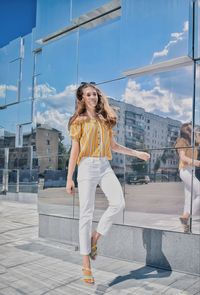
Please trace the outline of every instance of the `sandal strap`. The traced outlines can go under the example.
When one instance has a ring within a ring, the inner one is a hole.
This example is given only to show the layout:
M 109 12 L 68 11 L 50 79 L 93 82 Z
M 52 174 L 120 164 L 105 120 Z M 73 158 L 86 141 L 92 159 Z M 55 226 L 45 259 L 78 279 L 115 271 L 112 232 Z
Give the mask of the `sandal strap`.
M 83 267 L 82 266 L 82 271 L 87 270 L 87 271 L 91 271 L 91 268 Z
M 86 275 L 88 276 L 84 275 L 84 279 L 89 279 L 87 280 L 94 279 L 94 278 L 91 274 L 91 276 Z

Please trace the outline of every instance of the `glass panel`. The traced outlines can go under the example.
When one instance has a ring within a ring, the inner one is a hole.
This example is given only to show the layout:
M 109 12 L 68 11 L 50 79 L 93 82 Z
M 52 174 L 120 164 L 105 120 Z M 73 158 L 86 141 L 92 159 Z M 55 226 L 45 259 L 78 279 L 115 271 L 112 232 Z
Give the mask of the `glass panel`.
M 38 191 L 38 170 L 36 169 L 37 170 L 24 169 L 20 169 L 19 172 L 19 192 L 33 193 L 37 193 Z
M 86 13 L 101 7 L 101 6 L 106 4 L 108 3 L 112 4 L 112 2 L 120 2 L 118 1 L 104 0 L 100 0 L 92 1 L 94 0 L 84 1 L 84 2 L 81 0 L 72 0 L 72 19 L 77 18 L 82 15 Z
M 100 82 L 113 79 L 120 76 L 119 65 L 119 49 L 120 39 L 119 41 L 120 23 L 121 23 L 119 18 L 112 20 L 108 21 L 98 26 L 93 28 L 92 25 L 87 28 L 80 28 L 79 47 L 79 73 L 78 71 L 79 79 L 79 83 L 82 81 L 91 81 Z
M 14 193 L 18 192 L 18 170 L 16 169 L 12 169 L 14 170 L 10 170 L 6 171 L 8 172 L 8 192 L 10 192 Z
M 20 71 L 21 59 L 18 59 L 14 61 L 9 63 L 8 82 L 6 89 L 6 104 L 9 104 L 17 102 L 19 100 L 20 82 Z
M 68 25 L 69 25 L 70 21 L 70 9 L 71 1 L 61 0 L 57 1 L 51 0 L 46 1 L 40 0 L 38 0 L 37 3 L 36 25 L 36 38 L 39 39 L 44 37 L 57 31 L 62 29 Z
M 69 95 L 74 88 L 75 90 L 75 84 L 77 80 L 77 32 L 72 33 L 60 39 L 55 42 L 49 44 L 43 48 L 42 52 L 41 59 L 36 61 L 39 72 L 37 69 L 36 74 L 42 73 L 36 77 L 36 81 L 37 85 L 35 91 L 35 98 L 44 98 L 46 99 L 45 103 L 50 104 L 58 104 L 62 101 L 66 106 L 66 102 L 70 102 Z M 68 101 L 65 101 L 66 97 Z M 58 58 L 58 56 L 63 58 Z
M 188 54 L 188 44 L 189 12 L 189 0 L 169 0 L 166 2 L 165 0 L 155 1 L 157 0 L 149 1 L 143 0 L 139 1 L 135 0 L 122 1 L 122 14 L 121 37 L 121 59 L 120 57 L 122 73 L 125 70 L 151 64 Z
M 25 101 L 18 104 L 18 124 L 22 124 L 29 123 L 32 121 L 32 106 L 33 102 L 31 101 Z
M 9 148 L 8 171 L 8 191 L 11 192 L 36 192 L 36 183 L 33 176 L 33 181 L 29 183 L 29 187 L 28 189 L 24 188 L 28 185 L 24 183 L 23 184 L 23 179 L 27 173 L 25 173 L 26 169 L 30 173 L 31 173 L 30 168 L 31 170 L 32 160 L 32 147 L 28 146 L 30 147 L 13 148 Z M 24 170 L 21 172 L 19 171 Z M 21 174 L 21 179 L 20 177 Z M 32 185 L 32 190 L 31 188 Z
M 14 61 L 12 60 L 19 59 L 21 57 L 22 57 L 23 46 L 22 39 L 20 36 L 19 38 L 17 38 L 13 40 L 9 43 L 7 47 L 8 47 L 8 51 L 9 61 Z
M 196 58 L 200 58 L 200 0 L 196 0 L 194 3 L 195 7 L 194 26 L 194 31 L 195 29 L 194 36 L 195 40 L 194 41 L 194 57 Z
M 193 66 L 187 66 L 171 71 L 151 75 L 147 75 L 136 78 L 129 78 L 109 83 L 102 84 L 100 87 L 109 97 L 110 104 L 115 107 L 118 117 L 118 124 L 113 128 L 115 132 L 115 138 L 118 143 L 133 149 L 147 151 L 151 154 L 151 159 L 146 163 L 134 157 L 125 156 L 126 164 L 123 163 L 123 155 L 113 152 L 112 167 L 115 167 L 116 174 L 123 180 L 123 169 L 125 165 L 125 189 L 126 209 L 124 217 L 124 223 L 126 224 L 172 230 L 177 231 L 182 231 L 179 218 L 182 213 L 184 202 L 184 190 L 183 183 L 180 179 L 178 167 L 179 160 L 178 155 L 175 149 L 175 142 L 180 133 L 180 128 L 182 123 L 192 121 L 193 72 Z
M 62 145 L 67 146 L 71 143 L 66 130 L 69 118 L 74 111 L 75 105 L 74 92 L 76 88 L 77 72 L 77 57 L 75 53 L 77 46 L 77 33 L 75 32 L 43 48 L 41 61 L 39 59 L 40 64 L 41 74 L 35 77 L 36 84 L 34 92 L 35 99 L 34 104 L 34 118 L 35 124 L 42 126 L 48 131 L 48 128 L 55 131 L 57 135 L 57 142 L 62 139 Z M 58 56 L 62 56 L 62 59 L 58 59 Z
M 195 168 L 194 173 L 195 178 L 193 180 L 193 194 L 192 223 L 192 232 L 195 233 L 200 233 L 200 225 L 199 227 L 200 221 L 200 81 L 200 62 L 196 62 L 196 80 L 195 87 L 196 85 L 195 94 L 196 96 L 195 113 L 194 136 L 195 142 L 195 146 L 197 150 L 194 160 L 198 160 L 199 161 Z
M 1 110 L 0 123 L 2 138 L 1 146 L 4 147 L 10 147 L 10 146 L 14 147 L 15 145 L 15 135 L 16 131 L 17 119 L 18 108 L 17 104 L 10 106 L 5 109 Z
M 0 127 L 1 137 L 0 135 L 1 142 L 1 146 L 4 147 L 14 147 L 15 145 L 16 140 L 15 140 L 17 128 L 18 125 L 27 123 L 31 122 L 32 108 L 32 102 L 30 101 L 25 101 L 25 102 L 9 106 L 5 109 L 1 110 L 0 123 Z
M 0 106 L 5 105 L 6 86 L 7 85 L 8 75 L 8 58 L 7 47 L 5 47 L 0 49 L 0 69 L 1 67 L 0 76 Z
M 0 169 L 4 169 L 5 167 L 5 160 L 6 162 L 5 155 L 5 149 L 4 148 L 0 148 Z
M 43 57 L 42 53 L 42 49 L 36 53 L 34 57 L 35 61 L 34 60 L 35 64 L 34 69 L 35 70 L 34 75 L 38 75 L 42 73 L 42 61 Z
M 3 193 L 4 189 L 3 184 L 3 171 L 4 173 L 3 169 L 0 168 L 0 194 Z
M 69 159 L 69 154 L 63 154 L 58 156 L 58 151 L 55 157 L 53 154 L 46 156 L 42 156 L 39 149 L 37 153 L 39 168 L 39 183 L 38 202 L 39 200 L 38 207 L 40 213 L 46 213 L 61 216 L 70 217 L 74 216 L 73 212 L 74 198 L 68 195 L 67 195 L 65 187 L 66 187 L 66 179 L 67 175 L 66 164 L 67 159 Z
M 31 168 L 32 160 L 32 147 L 30 146 L 26 147 L 16 148 L 9 148 L 9 156 L 8 169 L 29 169 Z
M 32 97 L 32 86 L 33 66 L 33 61 L 32 44 L 32 35 L 30 34 L 25 37 L 24 38 L 24 57 L 22 60 L 22 78 L 21 82 L 20 99 L 21 100 L 31 99 Z

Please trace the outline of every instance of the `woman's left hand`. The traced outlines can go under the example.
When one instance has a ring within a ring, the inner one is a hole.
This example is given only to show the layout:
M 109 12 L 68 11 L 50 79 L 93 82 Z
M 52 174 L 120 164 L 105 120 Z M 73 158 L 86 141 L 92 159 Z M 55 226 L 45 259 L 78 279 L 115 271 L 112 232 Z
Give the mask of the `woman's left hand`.
M 150 154 L 149 154 L 145 152 L 138 152 L 138 153 L 137 157 L 145 161 L 148 161 L 150 158 Z

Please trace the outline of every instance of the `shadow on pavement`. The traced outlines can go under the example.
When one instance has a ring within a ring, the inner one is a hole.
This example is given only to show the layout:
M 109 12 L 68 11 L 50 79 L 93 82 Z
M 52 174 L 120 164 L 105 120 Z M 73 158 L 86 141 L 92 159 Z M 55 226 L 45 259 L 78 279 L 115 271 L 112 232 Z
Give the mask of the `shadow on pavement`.
M 99 284 L 96 289 L 95 294 L 105 294 L 108 288 L 123 282 L 134 279 L 135 280 L 139 280 L 153 278 L 160 278 L 169 277 L 172 271 L 171 267 L 167 259 L 162 251 L 162 243 L 163 231 L 159 231 L 155 236 L 154 233 L 151 229 L 143 229 L 143 245 L 146 250 L 146 265 L 138 269 L 131 271 L 127 274 L 118 276 L 113 280 L 109 283 L 104 285 Z M 165 269 L 157 268 L 151 265 L 164 265 Z M 151 248 L 154 247 L 154 249 Z

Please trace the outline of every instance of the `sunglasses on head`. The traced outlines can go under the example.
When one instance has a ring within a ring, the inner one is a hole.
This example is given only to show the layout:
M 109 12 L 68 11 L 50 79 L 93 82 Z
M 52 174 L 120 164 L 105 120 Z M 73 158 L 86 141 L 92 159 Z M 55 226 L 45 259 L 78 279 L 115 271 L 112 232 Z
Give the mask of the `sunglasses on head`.
M 83 85 L 88 84 L 96 85 L 96 83 L 92 81 L 90 82 L 82 82 L 79 84 Z

